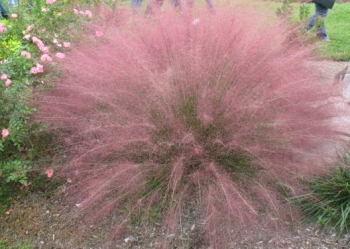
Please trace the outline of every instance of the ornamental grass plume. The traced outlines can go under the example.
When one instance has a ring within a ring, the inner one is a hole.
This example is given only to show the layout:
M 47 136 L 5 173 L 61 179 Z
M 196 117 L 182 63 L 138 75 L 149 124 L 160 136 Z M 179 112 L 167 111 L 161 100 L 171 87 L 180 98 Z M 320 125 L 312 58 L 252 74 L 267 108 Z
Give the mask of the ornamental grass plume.
M 324 166 L 317 149 L 333 139 L 333 132 L 327 121 L 331 116 L 332 108 L 324 103 L 335 94 L 330 84 L 322 83 L 303 63 L 309 56 L 307 49 L 288 39 L 288 29 L 272 24 L 261 13 L 248 9 L 225 10 L 218 8 L 216 15 L 209 15 L 207 11 L 197 11 L 195 17 L 188 13 L 165 13 L 153 19 L 136 21 L 118 27 L 113 23 L 105 23 L 103 40 L 94 39 L 93 34 L 81 42 L 63 62 L 62 77 L 55 90 L 45 96 L 39 106 L 38 118 L 56 127 L 71 130 L 70 161 L 54 170 L 79 183 L 71 190 L 71 197 L 87 215 L 87 222 L 95 222 L 113 213 L 127 220 L 148 218 L 157 209 L 162 218 L 157 218 L 166 233 L 178 235 L 179 218 L 184 209 L 194 205 L 201 210 L 201 217 L 204 221 L 203 230 L 207 233 L 203 243 L 214 248 L 228 248 L 233 232 L 253 224 L 272 229 L 282 227 L 294 214 L 293 209 L 282 201 L 281 186 L 292 194 L 299 191 L 299 178 L 324 170 Z M 168 249 L 173 237 L 163 235 L 161 246 Z M 120 235 L 121 228 L 125 222 L 120 222 L 115 233 Z M 192 24 L 194 19 L 200 20 L 196 25 Z

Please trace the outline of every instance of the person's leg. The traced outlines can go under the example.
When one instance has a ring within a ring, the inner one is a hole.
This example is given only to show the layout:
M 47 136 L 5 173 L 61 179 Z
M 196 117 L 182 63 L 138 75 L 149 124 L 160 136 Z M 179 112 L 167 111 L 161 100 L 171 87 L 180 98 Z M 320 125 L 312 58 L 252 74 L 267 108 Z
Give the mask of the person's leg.
M 316 12 L 319 18 L 319 20 L 317 24 L 317 36 L 322 39 L 328 40 L 329 39 L 326 31 L 325 20 L 325 19 L 327 16 L 328 12 L 328 8 L 327 8 L 320 4 L 316 3 L 315 2 L 316 8 Z
M 5 9 L 4 8 L 1 3 L 0 1 L 0 11 L 1 17 L 5 18 L 6 20 L 8 17 L 8 16 Z
M 147 15 L 153 15 L 155 11 L 157 11 L 161 10 L 162 6 L 164 2 L 164 0 L 149 0 L 145 13 Z
M 142 0 L 131 0 L 131 5 L 132 13 L 135 14 L 139 13 L 140 8 L 142 3 Z
M 315 14 L 310 17 L 309 17 L 307 25 L 306 30 L 309 30 L 313 28 L 315 24 L 315 21 L 318 15 L 317 12 L 317 7 L 315 2 L 315 6 L 316 10 Z

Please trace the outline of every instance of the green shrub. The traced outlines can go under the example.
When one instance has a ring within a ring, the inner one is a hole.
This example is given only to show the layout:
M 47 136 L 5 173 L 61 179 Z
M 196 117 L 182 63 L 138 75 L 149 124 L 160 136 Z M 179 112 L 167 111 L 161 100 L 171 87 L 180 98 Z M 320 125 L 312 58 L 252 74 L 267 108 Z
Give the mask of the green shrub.
M 45 43 L 45 47 L 49 45 L 51 57 L 54 52 L 66 52 L 69 48 L 58 46 L 52 41 L 55 37 L 61 44 L 65 41 L 72 42 L 73 38 L 71 29 L 79 25 L 79 20 L 83 21 L 87 19 L 82 15 L 74 15 L 71 3 L 67 1 L 57 1 L 53 4 L 48 5 L 45 0 L 24 0 L 19 2 L 19 6 L 11 9 L 10 14 L 17 14 L 17 18 L 11 18 L 7 20 L 0 20 L 5 25 L 6 29 L 0 36 L 0 75 L 6 75 L 0 82 L 0 132 L 6 132 L 0 138 L 0 205 L 9 205 L 11 196 L 17 192 L 19 186 L 28 184 L 28 172 L 32 170 L 33 162 L 40 153 L 39 148 L 46 147 L 44 138 L 38 139 L 40 125 L 32 124 L 29 119 L 36 109 L 30 104 L 33 88 L 51 80 L 52 74 L 57 72 L 51 68 L 56 68 L 57 62 L 50 64 L 40 61 L 41 51 L 31 38 L 36 37 Z M 29 71 L 39 62 L 45 66 L 44 72 L 40 74 L 33 74 Z M 28 52 L 30 56 L 23 56 L 22 51 Z M 24 35 L 31 35 L 25 40 Z
M 350 157 L 350 153 L 346 152 L 340 160 L 340 164 L 338 168 L 331 170 L 329 174 L 313 177 L 307 182 L 310 193 L 294 198 L 293 200 L 300 208 L 304 214 L 305 218 L 304 221 L 307 223 L 315 222 L 328 231 L 332 228 L 334 228 L 341 233 L 350 231 Z

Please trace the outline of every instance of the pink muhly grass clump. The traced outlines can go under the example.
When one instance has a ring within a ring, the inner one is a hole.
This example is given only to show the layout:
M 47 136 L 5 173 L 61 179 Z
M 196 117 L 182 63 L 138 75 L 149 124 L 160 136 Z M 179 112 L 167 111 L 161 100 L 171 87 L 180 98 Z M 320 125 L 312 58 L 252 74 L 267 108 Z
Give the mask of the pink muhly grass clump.
M 121 27 L 106 23 L 103 43 L 91 37 L 77 47 L 63 63 L 65 68 L 54 92 L 46 96 L 39 108 L 39 118 L 57 127 L 64 127 L 72 132 L 72 154 L 70 163 L 59 169 L 71 178 L 77 178 L 79 184 L 72 191 L 72 199 L 81 203 L 81 209 L 89 211 L 89 220 L 93 222 L 113 212 L 123 215 L 119 210 L 130 210 L 124 217 L 131 217 L 138 209 L 149 210 L 159 206 L 164 215 L 163 224 L 168 233 L 176 233 L 180 214 L 186 203 L 195 199 L 206 221 L 207 241 L 213 248 L 225 248 L 230 238 L 230 230 L 252 223 L 269 224 L 280 228 L 283 219 L 289 219 L 292 214 L 280 201 L 276 182 L 280 182 L 292 192 L 298 191 L 298 179 L 304 175 L 321 171 L 325 168 L 316 149 L 333 138 L 333 132 L 326 121 L 331 117 L 328 105 L 315 105 L 325 101 L 334 94 L 330 84 L 321 83 L 302 63 L 308 58 L 307 50 L 294 42 L 286 39 L 288 31 L 280 26 L 272 25 L 258 13 L 248 10 L 231 12 L 219 9 L 215 16 L 199 11 L 197 17 L 200 21 L 193 26 L 193 17 L 186 13 L 168 13 L 153 20 L 144 20 Z

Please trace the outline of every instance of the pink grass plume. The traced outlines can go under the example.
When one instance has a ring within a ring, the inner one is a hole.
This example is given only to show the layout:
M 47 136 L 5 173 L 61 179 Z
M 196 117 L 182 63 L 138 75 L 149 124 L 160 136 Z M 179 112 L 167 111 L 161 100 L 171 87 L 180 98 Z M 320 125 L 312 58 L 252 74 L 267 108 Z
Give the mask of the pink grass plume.
M 71 157 L 61 168 L 67 178 L 73 175 L 76 185 L 69 196 L 73 204 L 81 201 L 80 211 L 86 214 L 86 223 L 97 223 L 118 210 L 129 210 L 119 216 L 120 222 L 112 233 L 120 239 L 128 230 L 126 223 L 134 213 L 155 208 L 162 209 L 159 222 L 162 232 L 180 236 L 183 213 L 189 206 L 194 205 L 200 219 L 207 221 L 202 226 L 205 248 L 228 248 L 234 233 L 257 224 L 265 229 L 277 230 L 296 217 L 294 208 L 285 205 L 275 183 L 282 183 L 294 192 L 302 191 L 299 180 L 317 172 L 322 172 L 328 167 L 320 156 L 319 149 L 336 141 L 329 120 L 337 112 L 326 102 L 337 94 L 331 83 L 323 81 L 304 64 L 310 58 L 310 50 L 289 36 L 290 30 L 284 25 L 274 24 L 260 12 L 245 7 L 234 9 L 217 9 L 216 15 L 209 15 L 207 10 L 197 9 L 195 23 L 192 14 L 171 12 L 151 20 L 137 20 L 120 24 L 106 19 L 102 25 L 90 26 L 90 32 L 97 37 L 103 34 L 103 40 L 87 34 L 62 62 L 62 77 L 54 90 L 42 97 L 36 118 L 60 129 L 69 130 L 69 150 Z M 165 248 L 171 248 L 172 239 L 162 235 L 160 244 Z M 323 153 L 327 159 L 332 160 L 330 153 Z

